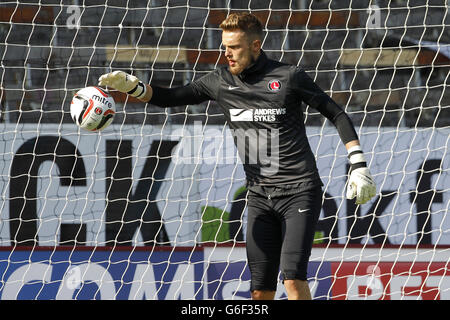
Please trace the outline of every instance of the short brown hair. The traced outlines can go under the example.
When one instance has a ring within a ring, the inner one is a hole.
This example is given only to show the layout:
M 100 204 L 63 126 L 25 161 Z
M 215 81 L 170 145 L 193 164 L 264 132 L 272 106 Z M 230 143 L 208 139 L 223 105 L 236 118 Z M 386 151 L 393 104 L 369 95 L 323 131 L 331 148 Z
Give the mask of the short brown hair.
M 220 24 L 220 28 L 225 31 L 241 30 L 248 36 L 258 38 L 256 39 L 262 40 L 263 36 L 263 28 L 261 23 L 256 16 L 250 13 L 246 12 L 240 12 L 236 13 L 232 13 Z

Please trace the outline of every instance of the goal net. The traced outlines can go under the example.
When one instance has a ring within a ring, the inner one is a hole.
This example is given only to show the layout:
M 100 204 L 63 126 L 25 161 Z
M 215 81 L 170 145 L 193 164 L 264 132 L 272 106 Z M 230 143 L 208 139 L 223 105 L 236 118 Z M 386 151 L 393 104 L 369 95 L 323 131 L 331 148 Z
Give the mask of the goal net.
M 245 257 L 246 223 L 246 191 L 244 172 L 223 114 L 214 102 L 163 109 L 112 91 L 117 109 L 113 124 L 99 134 L 80 130 L 70 118 L 70 103 L 76 90 L 96 84 L 99 75 L 119 69 L 135 75 L 145 82 L 168 87 L 181 86 L 224 64 L 219 23 L 232 11 L 250 11 L 259 17 L 264 26 L 263 48 L 270 58 L 302 67 L 352 118 L 378 189 L 376 197 L 361 207 L 344 198 L 348 168 L 346 151 L 333 125 L 315 110 L 302 105 L 307 134 L 324 184 L 323 204 L 307 276 L 314 299 L 449 299 L 450 288 L 449 154 L 450 121 L 449 70 L 450 63 L 449 2 L 417 0 L 340 1 L 334 0 L 153 0 L 143 1 L 85 0 L 1 1 L 0 10 L 0 298 L 11 299 L 249 299 L 250 277 Z M 276 299 L 287 298 L 280 281 Z

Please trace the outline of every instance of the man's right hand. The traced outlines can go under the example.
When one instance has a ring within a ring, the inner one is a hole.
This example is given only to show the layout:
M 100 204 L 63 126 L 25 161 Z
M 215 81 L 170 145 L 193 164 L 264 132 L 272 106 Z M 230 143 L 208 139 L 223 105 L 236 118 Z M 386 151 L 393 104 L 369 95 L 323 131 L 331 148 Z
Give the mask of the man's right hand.
M 106 86 L 130 95 L 137 98 L 140 98 L 144 96 L 146 91 L 146 86 L 135 76 L 126 73 L 122 71 L 116 71 L 102 75 L 98 80 L 98 86 Z

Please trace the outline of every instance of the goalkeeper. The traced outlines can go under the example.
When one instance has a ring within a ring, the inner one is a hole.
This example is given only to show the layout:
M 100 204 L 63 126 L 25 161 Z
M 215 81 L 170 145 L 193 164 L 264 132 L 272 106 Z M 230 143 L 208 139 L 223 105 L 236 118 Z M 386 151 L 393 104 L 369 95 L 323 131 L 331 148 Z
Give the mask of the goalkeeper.
M 288 299 L 312 299 L 307 280 L 307 267 L 312 247 L 315 230 L 322 206 L 322 184 L 306 134 L 301 106 L 302 102 L 314 108 L 333 123 L 348 152 L 350 171 L 347 189 L 347 198 L 355 200 L 357 204 L 364 204 L 376 194 L 376 188 L 368 167 L 354 127 L 348 116 L 301 68 L 269 59 L 261 48 L 263 36 L 263 27 L 254 15 L 247 13 L 232 13 L 221 24 L 222 40 L 228 65 L 215 70 L 185 86 L 166 88 L 145 84 L 134 76 L 117 70 L 99 77 L 99 85 L 109 87 L 128 94 L 144 102 L 163 107 L 197 104 L 214 99 L 222 110 L 233 133 L 246 175 L 248 192 L 248 211 L 246 245 L 248 263 L 251 274 L 251 294 L 253 299 L 273 299 L 276 291 L 279 269 L 288 295 Z M 249 132 L 270 133 L 271 137 L 270 143 L 259 145 L 258 149 L 270 145 L 269 155 L 270 169 L 260 157 L 255 162 L 253 150 L 262 139 L 252 136 Z M 250 138 L 248 145 L 238 142 Z

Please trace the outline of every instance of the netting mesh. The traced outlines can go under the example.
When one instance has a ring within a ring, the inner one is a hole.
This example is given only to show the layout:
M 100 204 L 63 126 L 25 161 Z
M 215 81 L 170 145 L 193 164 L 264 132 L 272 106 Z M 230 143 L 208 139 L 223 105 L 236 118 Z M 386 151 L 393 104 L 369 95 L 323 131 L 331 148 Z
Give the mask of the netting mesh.
M 355 245 L 388 248 L 392 245 L 436 248 L 450 244 L 448 209 L 450 97 L 448 92 L 450 55 L 448 3 L 444 1 L 259 1 L 154 0 L 148 1 L 50 1 L 3 1 L 0 5 L 0 103 L 1 109 L 0 158 L 1 209 L 0 214 L 0 245 L 14 248 L 3 261 L 13 261 L 19 246 L 44 246 L 77 245 L 97 248 L 107 246 L 166 246 L 176 253 L 179 248 L 206 245 L 214 249 L 224 244 L 237 251 L 245 242 L 246 220 L 246 194 L 244 174 L 222 113 L 214 102 L 164 109 L 140 103 L 134 99 L 113 91 L 117 110 L 113 125 L 102 133 L 94 134 L 79 130 L 70 117 L 70 102 L 77 89 L 96 84 L 100 75 L 117 69 L 132 73 L 145 82 L 170 87 L 183 85 L 224 64 L 219 25 L 229 12 L 251 10 L 264 24 L 263 48 L 269 57 L 303 67 L 314 80 L 347 111 L 357 130 L 378 188 L 377 196 L 367 205 L 358 207 L 344 198 L 347 167 L 346 153 L 334 127 L 314 109 L 302 106 L 307 131 L 324 185 L 323 209 L 316 233 L 316 243 L 327 250 L 336 245 L 346 248 Z M 183 270 L 194 283 L 191 290 L 211 299 L 196 282 L 207 282 L 205 291 L 218 293 L 213 298 L 222 297 L 222 286 L 231 285 L 228 292 L 235 298 L 246 286 L 245 256 L 240 257 L 237 289 L 225 267 L 209 262 L 206 254 L 200 261 L 216 271 L 190 277 L 189 269 Z M 319 282 L 327 258 L 326 251 L 310 277 Z M 206 275 L 215 273 L 221 284 L 216 286 Z M 158 262 L 172 267 L 170 254 Z M 441 287 L 446 283 L 442 274 L 434 286 Z M 157 292 L 154 297 L 165 298 L 167 289 Z M 358 283 L 357 268 L 352 270 L 353 282 Z M 332 289 L 319 297 L 333 298 Z M 135 289 L 139 296 L 148 289 Z M 387 274 L 396 273 L 395 264 Z M 364 261 L 362 253 L 354 261 Z M 381 264 L 384 273 L 390 267 Z

